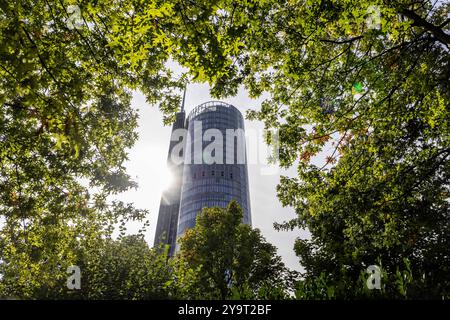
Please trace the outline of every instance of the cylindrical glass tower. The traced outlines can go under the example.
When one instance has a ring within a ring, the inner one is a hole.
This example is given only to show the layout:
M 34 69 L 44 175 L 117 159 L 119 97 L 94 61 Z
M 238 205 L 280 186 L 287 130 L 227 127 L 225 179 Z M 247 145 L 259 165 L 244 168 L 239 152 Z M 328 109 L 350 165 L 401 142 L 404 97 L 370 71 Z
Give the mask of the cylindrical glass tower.
M 238 109 L 227 103 L 216 101 L 211 101 L 198 106 L 191 111 L 186 121 L 188 132 L 186 143 L 186 149 L 178 224 L 177 237 L 182 236 L 187 229 L 195 226 L 197 214 L 205 207 L 226 207 L 231 200 L 236 200 L 244 210 L 243 222 L 251 225 L 251 219 L 247 163 L 245 147 L 244 120 L 242 115 Z

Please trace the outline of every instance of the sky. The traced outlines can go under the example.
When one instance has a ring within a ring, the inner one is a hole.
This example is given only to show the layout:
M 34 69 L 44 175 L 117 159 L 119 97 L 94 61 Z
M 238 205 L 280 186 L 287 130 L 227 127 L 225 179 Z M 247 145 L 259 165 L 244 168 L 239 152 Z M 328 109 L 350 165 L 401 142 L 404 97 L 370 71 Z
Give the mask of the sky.
M 145 237 L 149 244 L 153 245 L 154 236 L 157 220 L 161 193 L 171 180 L 166 166 L 166 162 L 171 132 L 171 126 L 164 126 L 162 112 L 155 106 L 149 105 L 142 93 L 134 92 L 131 106 L 139 111 L 139 138 L 133 148 L 129 150 L 129 159 L 126 163 L 127 172 L 140 186 L 114 197 L 125 202 L 133 203 L 136 208 L 150 210 L 147 218 L 150 222 Z M 295 230 L 291 232 L 273 230 L 273 223 L 285 221 L 295 217 L 295 211 L 291 208 L 283 208 L 276 196 L 276 186 L 279 182 L 281 175 L 296 176 L 295 166 L 286 171 L 281 170 L 273 170 L 269 175 L 265 164 L 248 164 L 252 223 L 253 228 L 259 228 L 266 240 L 278 248 L 278 253 L 289 268 L 301 271 L 302 269 L 293 250 L 295 239 L 308 237 L 308 232 L 301 230 Z M 186 115 L 199 104 L 213 100 L 209 94 L 209 87 L 205 84 L 188 84 L 185 103 Z M 245 90 L 241 89 L 235 97 L 220 100 L 236 106 L 245 115 L 245 110 L 258 108 L 264 97 L 257 100 L 249 98 Z M 245 128 L 246 132 L 252 131 L 258 133 L 258 139 L 263 142 L 263 124 L 257 121 L 251 121 L 245 120 Z M 128 233 L 136 232 L 142 224 L 130 223 L 128 227 Z

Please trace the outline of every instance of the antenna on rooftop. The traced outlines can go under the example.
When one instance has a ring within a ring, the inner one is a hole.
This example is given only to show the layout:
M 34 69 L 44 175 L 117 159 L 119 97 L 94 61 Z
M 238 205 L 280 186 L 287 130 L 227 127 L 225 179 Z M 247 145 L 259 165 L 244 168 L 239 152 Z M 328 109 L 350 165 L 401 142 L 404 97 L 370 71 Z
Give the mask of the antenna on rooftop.
M 185 84 L 184 89 L 183 97 L 181 107 L 181 112 L 184 112 L 185 105 L 185 101 L 186 91 L 187 84 Z

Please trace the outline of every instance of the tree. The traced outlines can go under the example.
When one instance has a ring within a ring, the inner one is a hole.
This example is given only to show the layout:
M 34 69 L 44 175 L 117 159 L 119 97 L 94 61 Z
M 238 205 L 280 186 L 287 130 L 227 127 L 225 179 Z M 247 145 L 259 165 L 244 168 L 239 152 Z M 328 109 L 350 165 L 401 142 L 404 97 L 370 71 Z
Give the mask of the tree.
M 94 3 L 65 1 L 22 1 L 2 2 L 0 8 L 0 152 L 0 295 L 25 298 L 50 297 L 63 293 L 53 292 L 66 277 L 66 268 L 77 263 L 80 249 L 89 251 L 110 238 L 115 224 L 120 223 L 121 231 L 128 220 L 142 220 L 147 212 L 124 203 L 107 201 L 109 196 L 137 186 L 126 173 L 123 163 L 127 158 L 127 151 L 136 141 L 137 112 L 130 105 L 132 90 L 139 89 L 145 94 L 149 103 L 158 103 L 165 116 L 164 123 L 170 123 L 181 102 L 177 90 L 184 86 L 185 76 L 175 78 L 167 65 L 174 49 L 179 56 L 188 47 L 187 53 L 200 49 L 196 32 L 180 13 L 185 5 L 178 1 L 98 1 Z M 209 15 L 202 15 L 198 22 L 208 23 Z
M 183 79 L 173 80 L 164 65 L 169 57 L 168 50 L 164 50 L 156 43 L 150 45 L 158 33 L 165 17 L 170 13 L 170 5 L 147 4 L 131 1 L 97 1 L 95 6 L 84 1 L 79 7 L 71 5 L 71 1 L 23 1 L 0 3 L 0 153 L 0 294 L 25 298 L 51 296 L 49 290 L 66 277 L 65 269 L 76 262 L 77 249 L 81 246 L 94 246 L 102 239 L 110 237 L 115 224 L 122 224 L 131 219 L 143 220 L 147 212 L 120 202 L 110 203 L 108 196 L 137 186 L 126 173 L 123 163 L 127 158 L 127 151 L 136 141 L 137 112 L 130 107 L 131 91 L 142 85 L 150 103 L 161 101 L 161 108 L 169 115 L 180 105 L 172 90 L 182 87 Z M 129 15 L 136 5 L 136 10 L 150 10 L 149 20 L 129 24 L 134 31 L 132 39 L 139 39 L 148 48 L 140 53 L 146 60 L 136 64 L 128 51 L 116 49 L 122 40 L 121 28 L 128 25 L 124 20 L 134 20 Z M 142 28 L 148 31 L 147 37 L 141 37 Z
M 136 235 L 124 236 L 117 240 L 108 239 L 97 246 L 86 251 L 80 252 L 79 259 L 79 265 L 83 275 L 81 290 L 70 291 L 65 288 L 64 293 L 66 297 L 80 299 L 138 300 L 157 299 L 185 299 L 189 297 L 188 293 L 194 292 L 195 288 L 191 288 L 195 278 L 195 272 L 186 268 L 186 264 L 181 259 L 168 257 L 168 248 L 150 248 L 141 233 Z
M 282 228 L 308 227 L 312 240 L 296 241 L 296 251 L 306 269 L 305 282 L 330 284 L 337 296 L 350 298 L 360 294 L 354 290 L 366 266 L 376 263 L 383 267 L 387 278 L 385 295 L 395 297 L 439 297 L 448 295 L 449 219 L 449 77 L 449 3 L 437 1 L 354 1 L 350 0 L 258 1 L 223 0 L 211 1 L 97 1 L 95 5 L 82 2 L 76 15 L 63 0 L 54 3 L 24 1 L 1 4 L 0 76 L 0 216 L 4 223 L 0 232 L 1 272 L 0 291 L 30 298 L 60 276 L 64 267 L 73 263 L 79 239 L 95 242 L 108 236 L 115 221 L 142 218 L 144 213 L 125 204 L 107 205 L 107 195 L 135 186 L 122 167 L 127 150 L 135 141 L 136 112 L 130 108 L 130 90 L 141 89 L 152 104 L 158 102 L 167 123 L 172 119 L 180 98 L 173 90 L 182 87 L 186 77 L 175 78 L 165 65 L 171 58 L 187 68 L 194 81 L 210 82 L 214 96 L 235 94 L 242 83 L 255 98 L 265 91 L 271 95 L 259 109 L 249 113 L 248 118 L 263 121 L 266 127 L 279 129 L 281 167 L 298 166 L 298 178 L 282 178 L 277 194 L 283 205 L 295 207 L 298 218 L 278 226 Z M 407 290 L 403 290 L 404 277 L 397 274 L 411 274 Z M 81 179 L 100 191 L 91 195 Z M 323 163 L 318 163 L 318 154 L 327 156 Z
M 198 277 L 198 285 L 203 298 L 217 298 L 224 299 L 230 296 L 233 291 L 235 297 L 251 299 L 252 298 L 286 298 L 288 293 L 288 281 L 295 277 L 295 274 L 288 271 L 276 253 L 276 247 L 266 242 L 258 229 L 254 230 L 249 226 L 242 223 L 242 210 L 236 202 L 232 200 L 226 209 L 217 207 L 211 208 L 205 208 L 199 213 L 195 227 L 188 230 L 180 240 L 180 254 L 192 269 L 199 268 Z
M 199 81 L 209 81 L 216 96 L 234 94 L 240 84 L 244 84 L 253 97 L 267 91 L 271 97 L 263 102 L 260 109 L 249 112 L 248 118 L 264 121 L 266 128 L 278 128 L 280 139 L 280 164 L 284 167 L 298 165 L 298 178 L 282 178 L 277 192 L 283 205 L 294 207 L 299 217 L 277 227 L 285 228 L 306 227 L 311 231 L 312 240 L 297 240 L 296 249 L 302 264 L 306 266 L 305 279 L 324 279 L 334 287 L 336 295 L 350 298 L 360 293 L 354 289 L 367 266 L 377 263 L 383 266 L 387 278 L 392 279 L 410 267 L 413 281 L 409 286 L 410 290 L 397 290 L 396 281 L 386 280 L 385 295 L 391 297 L 440 297 L 448 294 L 449 220 L 449 77 L 449 3 L 434 1 L 232 1 L 215 1 L 209 5 L 200 1 L 182 6 L 181 15 L 186 24 L 192 26 L 197 41 L 191 41 L 190 34 L 182 31 L 174 40 L 174 56 Z M 317 155 L 327 156 L 321 164 Z
M 242 82 L 254 97 L 268 91 L 270 96 L 259 109 L 249 113 L 249 118 L 264 121 L 266 127 L 279 129 L 280 140 L 280 164 L 285 167 L 298 164 L 298 178 L 282 178 L 277 194 L 283 205 L 294 207 L 298 215 L 296 219 L 277 226 L 282 229 L 309 228 L 313 237 L 309 240 L 297 240 L 296 251 L 306 270 L 304 279 L 316 282 L 321 279 L 333 288 L 335 296 L 351 298 L 359 295 L 360 279 L 368 265 L 379 264 L 386 273 L 383 294 L 387 297 L 447 297 L 449 290 L 448 271 L 449 259 L 449 130 L 450 72 L 448 3 L 427 1 L 266 1 L 254 2 L 222 1 L 210 28 L 217 38 L 234 39 L 235 51 L 229 46 L 219 50 L 227 64 L 219 70 L 210 69 L 204 73 L 213 86 L 212 92 L 220 95 L 234 92 Z M 412 274 L 408 290 L 399 290 L 397 275 L 410 270 Z M 186 59 L 186 66 L 196 65 Z M 321 164 L 319 155 L 327 156 Z
M 60 271 L 54 273 L 55 277 L 51 282 L 47 279 L 40 282 L 39 290 L 35 290 L 28 296 L 24 295 L 24 291 L 19 291 L 16 284 L 12 286 L 14 279 L 21 272 L 5 273 L 4 289 L 0 292 L 0 298 L 66 299 L 99 300 L 128 300 L 189 299 L 201 297 L 201 294 L 196 286 L 197 270 L 192 270 L 181 257 L 168 258 L 168 247 L 150 248 L 141 233 L 134 235 L 123 236 L 116 240 L 110 239 L 97 239 L 94 246 L 92 241 L 83 243 L 79 246 L 74 259 L 74 265 L 80 269 L 80 285 L 79 289 L 67 288 L 70 274 L 60 267 L 65 260 L 59 262 Z M 15 287 L 15 291 L 10 289 Z

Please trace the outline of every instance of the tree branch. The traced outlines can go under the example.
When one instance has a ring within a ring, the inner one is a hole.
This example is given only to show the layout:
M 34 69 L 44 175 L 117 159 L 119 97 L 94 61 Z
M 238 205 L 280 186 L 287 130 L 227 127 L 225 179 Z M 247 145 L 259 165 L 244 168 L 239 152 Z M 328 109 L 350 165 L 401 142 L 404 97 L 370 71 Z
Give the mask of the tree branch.
M 413 24 L 414 26 L 418 26 L 423 28 L 434 35 L 439 41 L 448 46 L 450 46 L 450 35 L 444 32 L 440 27 L 433 24 L 429 22 L 417 14 L 415 12 L 408 9 L 404 9 L 399 12 L 408 18 L 414 21 Z

